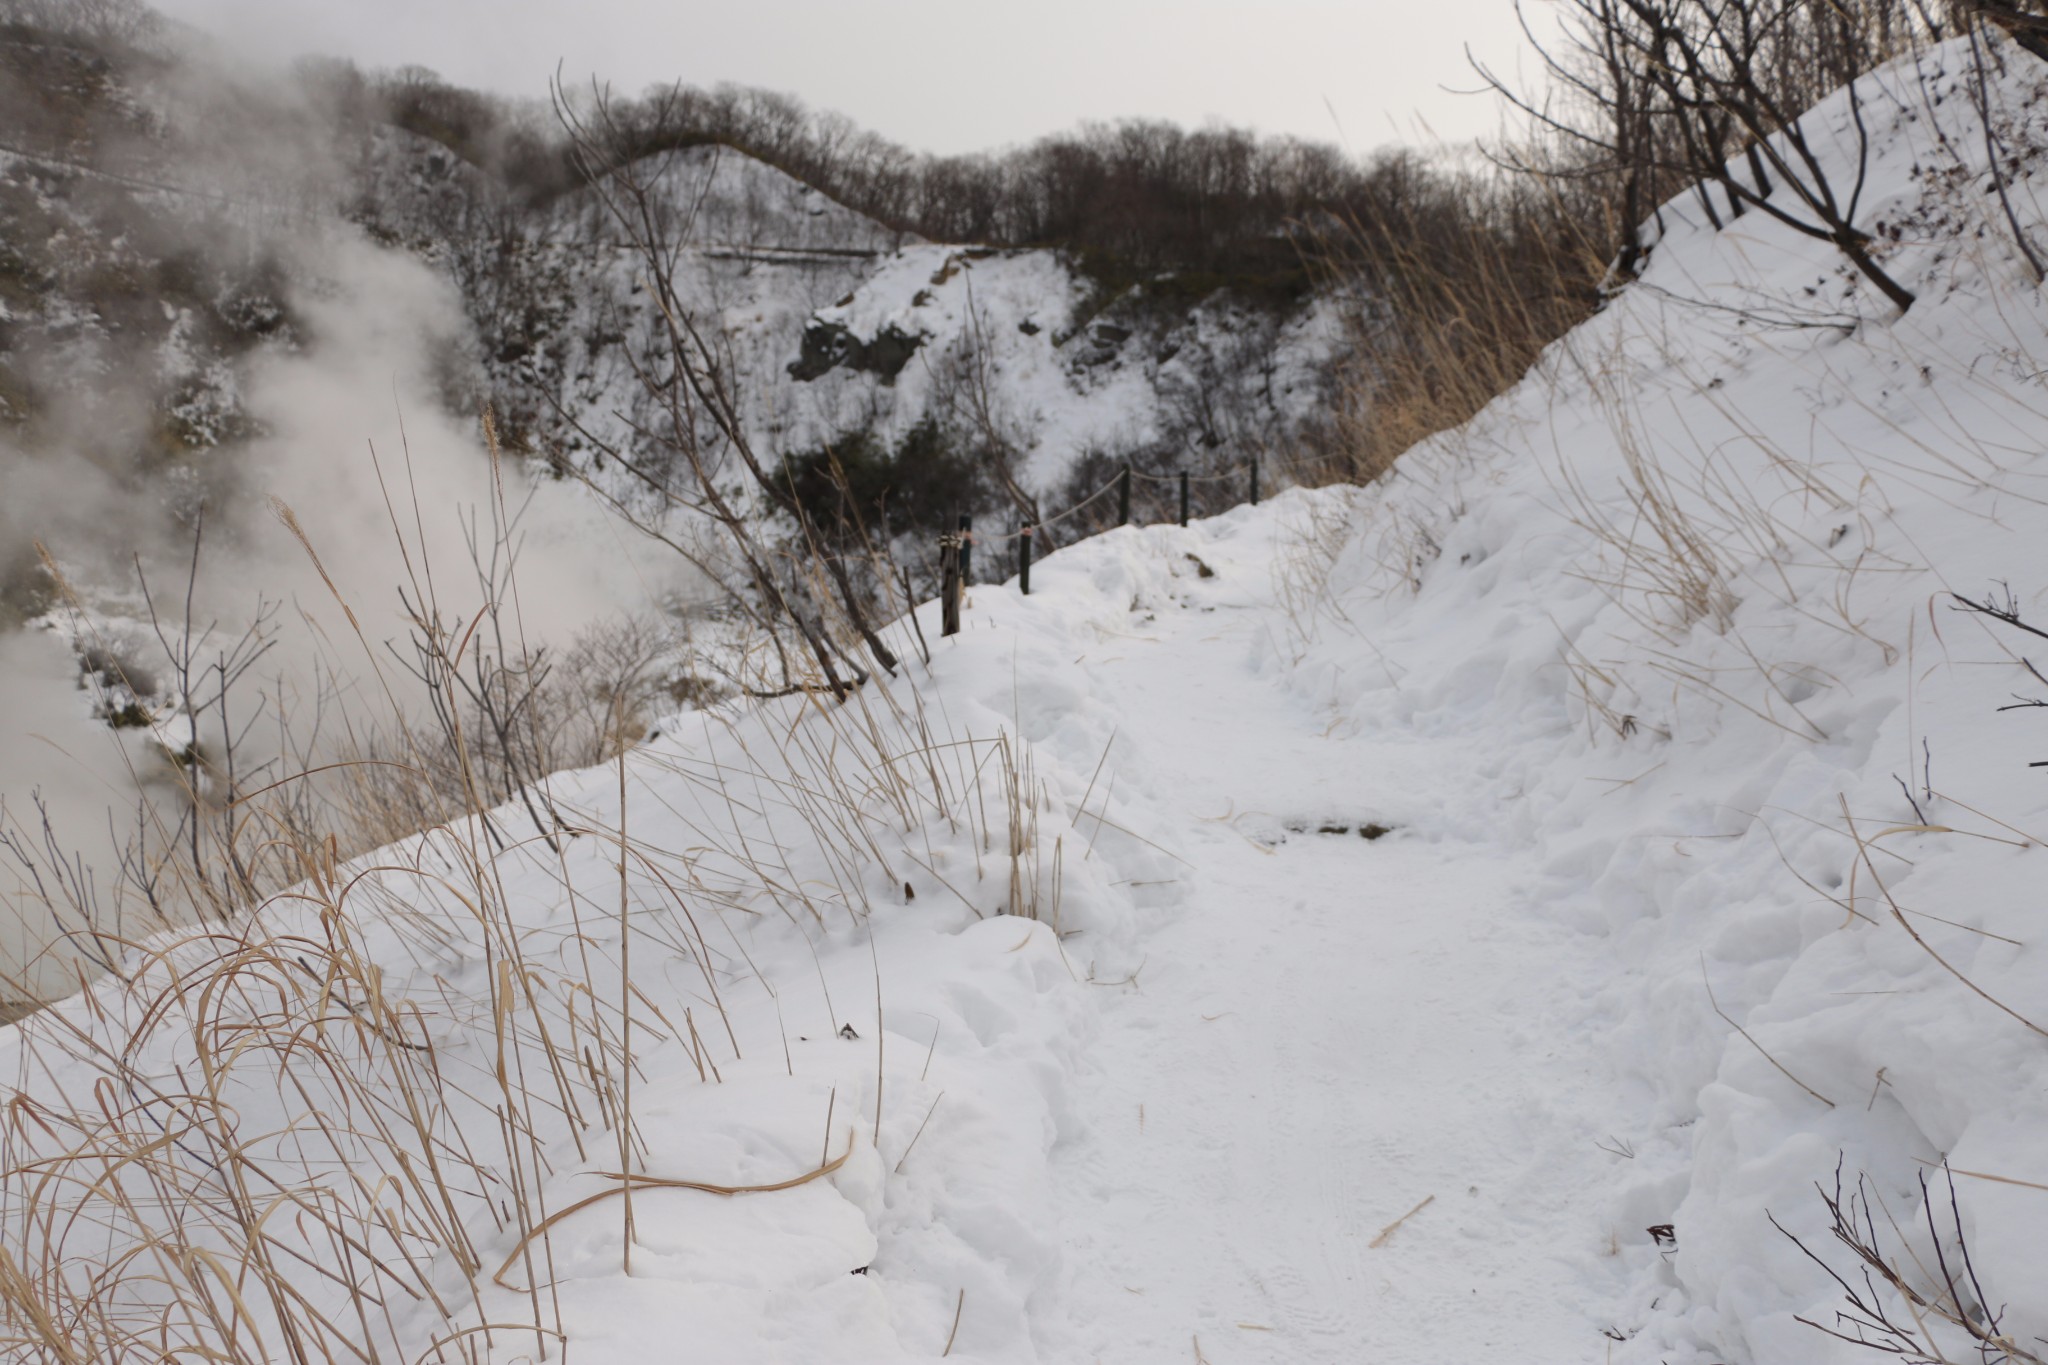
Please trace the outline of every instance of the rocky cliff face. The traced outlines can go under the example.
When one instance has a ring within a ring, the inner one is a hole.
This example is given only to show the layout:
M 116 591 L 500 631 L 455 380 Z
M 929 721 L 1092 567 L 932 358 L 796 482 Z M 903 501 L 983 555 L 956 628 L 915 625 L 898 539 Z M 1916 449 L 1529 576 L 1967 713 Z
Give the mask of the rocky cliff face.
M 1054 503 L 1088 457 L 1200 468 L 1240 462 L 1251 450 L 1283 447 L 1318 419 L 1342 333 L 1337 307 L 1312 293 L 1276 296 L 1168 276 L 1105 285 L 1065 252 L 922 242 L 859 215 L 778 171 L 728 149 L 704 147 L 663 154 L 643 169 L 674 229 L 676 290 L 700 325 L 723 347 L 758 449 L 792 456 L 860 437 L 898 444 L 922 423 Z M 463 183 L 444 148 L 399 134 L 382 136 L 374 165 L 381 192 L 359 200 L 358 215 L 376 233 L 433 261 L 459 283 L 475 335 L 476 391 L 490 393 L 515 446 L 553 463 L 602 468 L 605 449 L 631 450 L 637 463 L 661 464 L 644 435 L 661 424 L 646 377 L 661 370 L 658 331 L 641 267 L 590 199 L 574 194 L 542 210 L 494 212 L 471 198 L 453 214 L 426 211 L 443 184 Z

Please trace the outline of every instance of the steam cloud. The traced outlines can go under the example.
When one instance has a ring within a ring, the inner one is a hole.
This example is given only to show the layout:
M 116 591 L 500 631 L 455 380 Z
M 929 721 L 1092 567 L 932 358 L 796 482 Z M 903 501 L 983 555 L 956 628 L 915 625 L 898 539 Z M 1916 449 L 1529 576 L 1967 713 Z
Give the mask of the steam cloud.
M 209 656 L 227 648 L 257 616 L 259 599 L 275 605 L 273 645 L 249 681 L 303 726 L 323 685 L 354 678 L 345 702 L 357 726 L 391 721 L 371 660 L 395 666 L 383 643 L 405 635 L 397 588 L 418 575 L 448 618 L 471 616 L 482 600 L 467 550 L 472 534 L 489 541 L 490 508 L 500 497 L 519 524 L 518 618 L 529 645 L 564 645 L 591 622 L 675 601 L 693 591 L 675 559 L 622 529 L 578 485 L 531 480 L 510 460 L 495 471 L 474 423 L 452 415 L 444 394 L 461 368 L 469 327 L 452 286 L 411 255 L 370 243 L 332 214 L 266 224 L 259 245 L 282 262 L 288 304 L 304 344 L 253 357 L 233 381 L 260 435 L 179 464 L 152 466 L 130 455 L 151 416 L 149 390 L 175 356 L 143 347 L 74 355 L 71 394 L 13 444 L 0 443 L 0 571 L 33 575 L 32 544 L 46 546 L 81 610 L 56 609 L 73 630 L 38 629 L 0 615 L 0 829 L 40 843 L 45 824 L 106 902 L 118 877 L 117 850 L 134 831 L 137 795 L 176 791 L 163 745 L 145 728 L 114 730 L 95 711 L 76 651 L 111 656 L 141 674 L 160 668 L 164 653 L 140 587 L 145 577 L 160 625 L 173 636 L 183 625 L 195 526 L 205 524 L 190 612 L 195 635 L 213 626 Z M 69 953 L 43 951 L 61 936 L 15 858 L 0 856 L 0 976 L 38 993 L 64 988 Z M 302 547 L 267 509 L 272 497 L 289 506 L 334 583 L 331 592 Z M 284 748 L 273 713 L 249 732 L 256 762 Z M 364 628 L 358 640 L 334 598 L 338 590 Z M 316 146 L 300 165 L 332 170 Z M 106 927 L 132 936 L 153 927 L 130 922 Z M 219 166 L 195 163 L 183 169 L 201 179 Z M 218 250 L 251 250 L 248 232 Z

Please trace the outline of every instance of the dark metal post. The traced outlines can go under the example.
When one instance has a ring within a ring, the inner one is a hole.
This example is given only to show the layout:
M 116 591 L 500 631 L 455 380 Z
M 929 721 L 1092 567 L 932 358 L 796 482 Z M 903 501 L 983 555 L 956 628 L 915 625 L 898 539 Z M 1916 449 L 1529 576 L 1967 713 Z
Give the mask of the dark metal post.
M 942 636 L 950 636 L 958 633 L 960 628 L 960 600 L 961 594 L 960 553 L 961 543 L 958 535 L 943 535 L 940 540 L 940 568 L 942 583 L 941 599 L 942 615 Z
M 1119 478 L 1119 526 L 1128 525 L 1130 521 L 1130 502 L 1132 471 L 1129 464 L 1125 464 L 1121 470 Z
M 1187 527 L 1189 520 L 1190 494 L 1190 478 L 1188 472 L 1184 470 L 1179 473 L 1179 523 L 1182 528 Z
M 1028 596 L 1030 592 L 1030 574 L 1033 554 L 1034 526 L 1027 524 L 1020 528 L 1018 543 L 1018 569 L 1021 593 Z
M 1252 506 L 1257 506 L 1259 502 L 1259 463 L 1257 455 L 1253 455 L 1250 459 L 1249 467 L 1250 475 L 1250 501 Z
M 960 547 L 960 574 L 963 585 L 971 585 L 972 539 L 972 516 L 964 513 L 959 515 Z

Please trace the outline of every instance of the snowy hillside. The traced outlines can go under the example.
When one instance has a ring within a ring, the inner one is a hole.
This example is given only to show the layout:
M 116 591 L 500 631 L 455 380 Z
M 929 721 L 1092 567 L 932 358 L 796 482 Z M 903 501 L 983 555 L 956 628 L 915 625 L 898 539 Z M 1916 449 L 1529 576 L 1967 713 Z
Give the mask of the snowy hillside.
M 0 736 L 0 828 L 34 827 L 32 862 L 86 857 L 100 917 L 129 930 L 167 914 L 160 888 L 129 847 L 162 846 L 188 813 L 187 766 L 221 747 L 219 726 L 205 740 L 158 609 L 173 578 L 195 588 L 193 624 L 261 651 L 262 725 L 231 789 L 297 746 L 306 767 L 331 762 L 363 736 L 313 717 L 337 697 L 368 698 L 380 729 L 395 721 L 364 660 L 336 646 L 324 573 L 334 572 L 367 632 L 382 643 L 411 631 L 386 500 L 399 473 L 449 514 L 433 535 L 441 589 L 468 577 L 464 514 L 513 489 L 524 564 L 554 595 L 521 614 L 518 650 L 562 662 L 630 619 L 664 635 L 663 661 L 641 680 L 664 704 L 725 685 L 682 644 L 705 600 L 701 575 L 611 517 L 601 500 L 626 501 L 684 539 L 704 530 L 651 493 L 678 461 L 661 409 L 662 325 L 646 267 L 559 153 L 560 129 L 544 109 L 509 105 L 498 133 L 531 137 L 527 181 L 498 174 L 478 144 L 426 119 L 404 127 L 361 74 L 308 65 L 288 74 L 223 69 L 208 53 L 101 49 L 11 21 L 0 28 L 0 261 L 0 690 L 22 722 Z M 1318 422 L 1343 330 L 1331 299 L 1141 271 L 1106 283 L 1065 252 L 934 245 L 883 225 L 763 162 L 710 143 L 637 155 L 630 170 L 653 185 L 675 304 L 714 340 L 744 425 L 769 468 L 860 446 L 894 458 L 897 479 L 932 485 L 914 525 L 891 525 L 923 577 L 936 533 L 966 511 L 1008 517 L 1033 496 L 1060 507 L 1067 485 L 1115 461 L 1224 467 Z M 72 990 L 80 937 L 54 929 L 35 876 L 0 880 L 0 1014 L 44 992 Z M 771 543 L 795 535 L 755 488 L 739 504 Z M 326 564 L 317 574 L 269 504 L 290 505 Z M 338 832 L 351 852 L 418 826 L 374 820 L 368 832 Z M 731 473 L 728 444 L 715 437 L 713 464 Z
M 614 765 L 552 778 L 546 797 L 571 817 L 550 835 L 520 802 L 338 866 L 309 855 L 305 882 L 257 920 L 127 948 L 115 979 L 1 1033 L 0 1291 L 11 1358 L 389 1359 L 638 1361 L 681 1350 L 703 1361 L 1715 1362 L 2034 1361 L 2048 1356 L 2040 1200 L 2048 1199 L 2048 979 L 2030 897 L 2048 850 L 2030 626 L 2043 606 L 2045 306 L 1988 177 L 1962 49 L 1947 45 L 1894 64 L 1806 116 L 1830 174 L 1854 177 L 1856 117 L 1872 131 L 1861 209 L 1915 306 L 1899 316 L 1828 245 L 1751 212 L 1716 231 L 1688 198 L 1667 204 L 1646 270 L 1471 424 L 1421 445 L 1372 488 L 1299 490 L 1188 527 L 1121 528 L 1059 551 L 1032 578 L 973 589 L 959 636 L 940 638 L 935 604 L 887 629 L 907 668 L 834 703 L 800 695 L 683 712 Z M 852 266 L 700 257 L 707 298 L 766 355 L 805 330 L 956 346 L 991 309 L 990 354 L 1073 443 L 1172 360 L 1074 362 L 1136 341 L 1072 334 L 1075 291 L 1054 260 L 910 244 Z M 2048 67 L 2014 51 L 1987 99 L 2007 145 L 2048 140 Z M 2028 160 L 2012 165 L 2012 215 L 2035 242 L 2048 227 Z M 812 267 L 836 283 L 803 298 L 765 281 Z M 845 365 L 808 380 L 829 422 Z
M 1633 1287 L 1600 1309 L 1615 1361 L 1856 1361 L 1870 1354 L 1795 1320 L 1946 1359 L 2035 1359 L 2048 1332 L 2039 1237 L 2048 986 L 2029 902 L 2044 804 L 2029 712 L 1998 709 L 2040 693 L 2025 632 L 1962 609 L 1955 595 L 2038 613 L 2042 298 L 2004 223 L 1968 97 L 1966 50 L 1952 44 L 1862 83 L 1873 139 L 1863 199 L 1892 270 L 1920 299 L 1900 318 L 1828 249 L 1754 213 L 1715 233 L 1685 198 L 1665 207 L 1663 236 L 1643 277 L 1468 428 L 1411 453 L 1393 481 L 1313 520 L 1320 551 L 1343 547 L 1295 590 L 1289 680 L 1349 746 L 1367 791 L 1384 785 L 1371 749 L 1389 736 L 1469 759 L 1436 764 L 1452 781 L 1383 792 L 1389 821 L 1535 851 L 1536 863 L 1498 909 L 1503 934 L 1561 926 L 1600 946 L 1598 964 L 1532 962 L 1514 992 L 1545 1015 L 1539 1046 L 1615 1072 L 1616 1091 L 1574 1085 L 1549 1096 L 1550 1121 L 1496 1113 L 1503 1143 L 1604 1151 L 1608 1192 L 1525 1247 L 1560 1262 L 1559 1295 L 1623 1271 Z M 1990 104 L 2006 146 L 2039 146 L 2043 66 L 2018 52 Z M 1845 185 L 1855 174 L 1852 108 L 1839 94 L 1805 119 Z M 1838 1238 L 1820 1192 L 1840 1201 L 1846 1231 L 1897 1271 L 1917 1306 Z M 2015 209 L 2038 242 L 2037 162 L 2012 167 Z M 1868 1306 L 1853 1306 L 1812 1257 L 1825 1261 Z M 1523 1357 L 1606 1359 L 1598 1346 Z M 1921 1344 L 1885 1335 L 1878 1313 Z
M 352 362 L 342 339 L 311 334 L 305 316 L 339 294 L 367 301 L 399 265 L 361 266 L 380 252 L 424 263 L 451 287 L 458 310 L 422 340 L 427 373 L 403 376 L 440 410 L 473 423 L 490 403 L 510 450 L 560 470 L 572 464 L 614 484 L 595 451 L 607 447 L 658 466 L 643 375 L 660 354 L 644 264 L 625 248 L 617 224 L 573 174 L 539 187 L 506 184 L 456 146 L 379 118 L 361 80 L 221 71 L 202 55 L 103 54 L 11 33 L 0 44 L 0 96 L 39 115 L 0 144 L 0 441 L 26 455 L 62 460 L 83 443 L 145 484 L 231 479 L 235 453 L 264 433 L 247 390 L 278 354 Z M 629 173 L 650 185 L 664 250 L 673 252 L 678 302 L 719 342 L 752 437 L 774 459 L 870 436 L 892 446 L 923 422 L 981 463 L 1000 463 L 1032 494 L 1056 494 L 1083 458 L 1225 468 L 1251 449 L 1276 450 L 1321 420 L 1344 335 L 1340 308 L 1315 291 L 1125 267 L 1108 277 L 1070 252 L 928 244 L 852 210 L 782 171 L 725 146 L 693 145 L 636 158 Z M 522 109 L 520 132 L 537 140 L 561 135 L 544 111 Z M 0 547 L 9 580 L 22 576 L 19 546 Z M 23 614 L 11 588 L 0 611 Z
M 1180 290 L 1171 276 L 1106 290 L 1066 252 L 908 242 L 772 168 L 725 148 L 664 153 L 629 171 L 648 184 L 673 247 L 677 300 L 726 346 L 750 428 L 762 449 L 799 455 L 864 434 L 897 443 L 921 422 L 932 422 L 1008 469 L 1032 495 L 1058 495 L 1083 456 L 1211 468 L 1284 445 L 1321 418 L 1347 337 L 1337 300 L 1314 295 L 1284 304 L 1209 286 Z M 659 461 L 638 433 L 659 425 L 638 373 L 659 350 L 660 318 L 641 286 L 645 268 L 588 194 L 561 203 L 504 259 L 474 271 L 479 281 L 509 275 L 508 308 L 488 282 L 467 289 L 493 387 L 539 453 L 589 463 L 593 444 Z M 461 261 L 460 246 L 431 246 L 429 257 Z M 617 253 L 610 261 L 584 245 L 595 240 Z

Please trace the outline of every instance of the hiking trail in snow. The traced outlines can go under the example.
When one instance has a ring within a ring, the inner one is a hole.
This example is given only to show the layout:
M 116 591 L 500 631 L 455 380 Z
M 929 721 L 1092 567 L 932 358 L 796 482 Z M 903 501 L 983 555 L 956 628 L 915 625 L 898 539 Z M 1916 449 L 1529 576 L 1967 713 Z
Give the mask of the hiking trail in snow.
M 1431 797 L 1458 783 L 1477 756 L 1469 746 L 1347 731 L 1260 667 L 1276 617 L 1269 564 L 1254 560 L 1147 614 L 1082 657 L 1095 697 L 1120 711 L 1112 807 L 1137 799 L 1180 837 L 1179 897 L 1145 933 L 1138 964 L 1093 962 L 1085 933 L 1068 940 L 1068 956 L 1107 998 L 1075 1088 L 1079 1133 L 1053 1154 L 1072 1337 L 1041 1342 L 1046 1359 L 1403 1362 L 1444 1359 L 1602 1360 L 1604 1347 L 1586 1301 L 1585 1266 L 1598 1241 L 1583 1200 L 1610 1180 L 1616 1158 L 1599 1150 L 1600 1064 L 1585 1041 L 1543 1029 L 1553 993 L 1594 968 L 1567 931 L 1537 922 L 1522 910 L 1523 869 L 1510 852 L 1448 838 L 1426 816 Z

